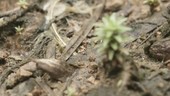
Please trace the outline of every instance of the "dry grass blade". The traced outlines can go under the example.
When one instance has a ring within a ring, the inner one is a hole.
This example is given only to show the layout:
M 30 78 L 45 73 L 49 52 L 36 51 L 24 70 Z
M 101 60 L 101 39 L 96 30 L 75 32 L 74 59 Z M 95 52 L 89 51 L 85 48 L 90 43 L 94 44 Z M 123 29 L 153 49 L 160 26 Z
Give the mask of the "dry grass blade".
M 58 33 L 56 28 L 56 24 L 54 23 L 52 23 L 52 29 L 54 33 L 55 37 L 55 38 L 58 42 L 62 48 L 66 46 L 66 43 L 63 41 Z
M 55 23 L 52 23 L 52 24 L 50 29 L 54 31 L 52 31 L 54 35 L 56 40 L 62 48 L 66 46 L 66 44 L 62 39 L 58 33 L 57 30 Z M 51 2 L 51 6 L 52 5 L 50 9 L 49 10 L 49 19 L 51 20 L 53 17 L 55 5 L 61 0 L 56 0 L 55 2 Z

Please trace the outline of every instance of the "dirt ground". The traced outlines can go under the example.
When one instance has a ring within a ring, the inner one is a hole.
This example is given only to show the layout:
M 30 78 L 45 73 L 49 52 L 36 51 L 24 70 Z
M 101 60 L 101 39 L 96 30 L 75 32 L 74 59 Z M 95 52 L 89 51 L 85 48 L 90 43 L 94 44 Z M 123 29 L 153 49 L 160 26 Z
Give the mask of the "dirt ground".
M 0 0 L 0 96 L 170 96 L 170 65 L 169 61 L 170 57 L 170 5 L 170 0 L 160 0 L 156 5 L 151 6 L 144 4 L 144 0 Z M 96 50 L 99 43 L 96 39 L 95 33 L 95 26 L 96 22 L 100 22 L 102 17 L 113 13 L 116 13 L 117 15 L 126 17 L 127 19 L 126 25 L 132 28 L 132 30 L 126 34 L 133 39 L 132 40 L 123 44 L 125 49 L 129 52 L 129 58 L 123 66 L 130 66 L 129 70 L 125 70 L 121 73 L 114 73 L 109 76 L 103 76 L 103 71 L 101 67 L 103 58 Z

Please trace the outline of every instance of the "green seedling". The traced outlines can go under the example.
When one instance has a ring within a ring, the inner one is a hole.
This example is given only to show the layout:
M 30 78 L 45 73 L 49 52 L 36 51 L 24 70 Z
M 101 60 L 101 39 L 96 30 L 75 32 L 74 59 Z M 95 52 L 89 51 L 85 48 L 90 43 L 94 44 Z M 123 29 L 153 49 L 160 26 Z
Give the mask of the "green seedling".
M 120 59 L 122 52 L 123 52 L 121 44 L 127 40 L 129 39 L 127 38 L 126 38 L 125 34 L 126 34 L 125 32 L 129 31 L 132 29 L 124 25 L 126 20 L 127 20 L 126 18 L 115 16 L 117 15 L 113 13 L 111 16 L 106 16 L 102 18 L 102 22 L 97 24 L 96 25 L 97 29 L 96 27 L 96 34 L 98 38 L 98 40 L 101 40 L 102 42 L 101 46 L 99 48 L 99 52 L 101 52 L 105 54 L 106 54 L 107 58 L 111 61 L 116 59 Z
M 21 34 L 24 29 L 23 27 L 18 26 L 16 27 L 15 28 L 16 32 L 19 34 Z
M 74 88 L 68 87 L 66 91 L 65 90 L 66 96 L 75 96 L 75 94 L 76 90 Z
M 5 23 L 4 18 L 0 18 L 0 25 L 3 25 Z
M 17 6 L 18 5 L 22 8 L 26 9 L 29 4 L 28 4 L 27 0 L 20 0 L 17 2 Z

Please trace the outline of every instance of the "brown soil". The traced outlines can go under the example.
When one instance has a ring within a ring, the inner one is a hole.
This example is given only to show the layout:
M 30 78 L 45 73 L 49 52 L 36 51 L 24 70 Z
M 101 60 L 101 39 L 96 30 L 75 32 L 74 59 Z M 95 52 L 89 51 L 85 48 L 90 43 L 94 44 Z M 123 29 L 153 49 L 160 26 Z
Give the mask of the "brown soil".
M 152 54 L 150 50 L 154 44 L 154 42 L 159 42 L 164 43 L 162 39 L 166 39 L 169 38 L 169 22 L 170 18 L 168 6 L 170 1 L 166 0 L 161 0 L 157 6 L 151 6 L 144 4 L 142 0 L 59 0 L 57 3 L 57 0 L 26 0 L 29 5 L 18 5 L 19 0 L 0 0 L 0 92 L 1 96 L 170 96 L 170 70 L 169 72 L 170 65 L 167 61 L 170 59 L 168 53 L 166 53 L 166 61 L 163 56 L 161 59 L 156 56 L 151 56 Z M 111 75 L 112 76 L 105 76 L 101 67 L 103 58 L 96 50 L 99 42 L 96 41 L 94 33 L 94 24 L 101 21 L 101 18 L 106 15 L 109 15 L 115 11 L 118 15 L 124 15 L 128 20 L 126 24 L 134 30 L 126 34 L 134 39 L 130 42 L 127 42 L 124 46 L 130 53 L 124 65 L 126 70 L 122 72 L 115 68 Z M 62 40 L 58 39 L 56 33 L 58 33 Z M 158 54 L 162 50 L 156 49 L 159 50 L 153 53 Z M 169 46 L 169 43 L 164 45 Z

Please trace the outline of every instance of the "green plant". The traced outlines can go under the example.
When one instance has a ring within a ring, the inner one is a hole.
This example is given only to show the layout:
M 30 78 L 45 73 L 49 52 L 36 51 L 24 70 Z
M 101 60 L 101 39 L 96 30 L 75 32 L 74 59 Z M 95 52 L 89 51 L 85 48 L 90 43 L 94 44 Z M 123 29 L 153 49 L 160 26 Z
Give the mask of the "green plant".
M 102 18 L 102 22 L 97 24 L 96 27 L 97 27 L 96 30 L 96 34 L 99 40 L 102 40 L 102 43 L 100 47 L 99 46 L 99 51 L 105 54 L 106 54 L 107 58 L 111 61 L 116 59 L 117 60 L 123 59 L 121 57 L 121 55 L 123 51 L 122 46 L 121 48 L 121 43 L 122 43 L 126 40 L 128 40 L 128 38 L 126 38 L 125 33 L 126 32 L 132 29 L 124 25 L 126 20 L 127 20 L 126 18 L 115 16 L 117 15 L 113 13 L 111 16 L 106 16 Z
M 23 27 L 18 26 L 16 27 L 15 28 L 16 32 L 19 34 L 21 34 L 24 29 Z
M 68 87 L 66 91 L 64 92 L 68 95 L 66 96 L 75 96 L 75 94 L 76 90 L 74 88 Z
M 20 7 L 26 9 L 29 4 L 28 4 L 27 0 L 19 0 L 17 3 Z
M 130 40 L 129 36 L 126 35 L 126 32 L 131 30 L 132 29 L 126 26 L 125 27 L 125 22 L 127 19 L 120 16 L 115 16 L 117 15 L 113 13 L 111 16 L 106 16 L 102 18 L 102 22 L 98 24 L 97 23 L 96 34 L 98 38 L 98 39 L 102 41 L 101 44 L 100 48 L 99 46 L 99 51 L 106 55 L 106 58 L 103 58 L 102 65 L 101 67 L 100 65 L 101 72 L 100 76 L 102 77 L 100 78 L 106 77 L 110 77 L 114 76 L 114 78 L 117 78 L 117 87 L 119 88 L 117 92 L 119 93 L 127 83 L 129 83 L 132 76 L 133 78 L 132 70 L 134 70 L 135 66 L 132 59 L 127 55 L 128 51 L 125 50 L 122 46 L 125 42 Z

